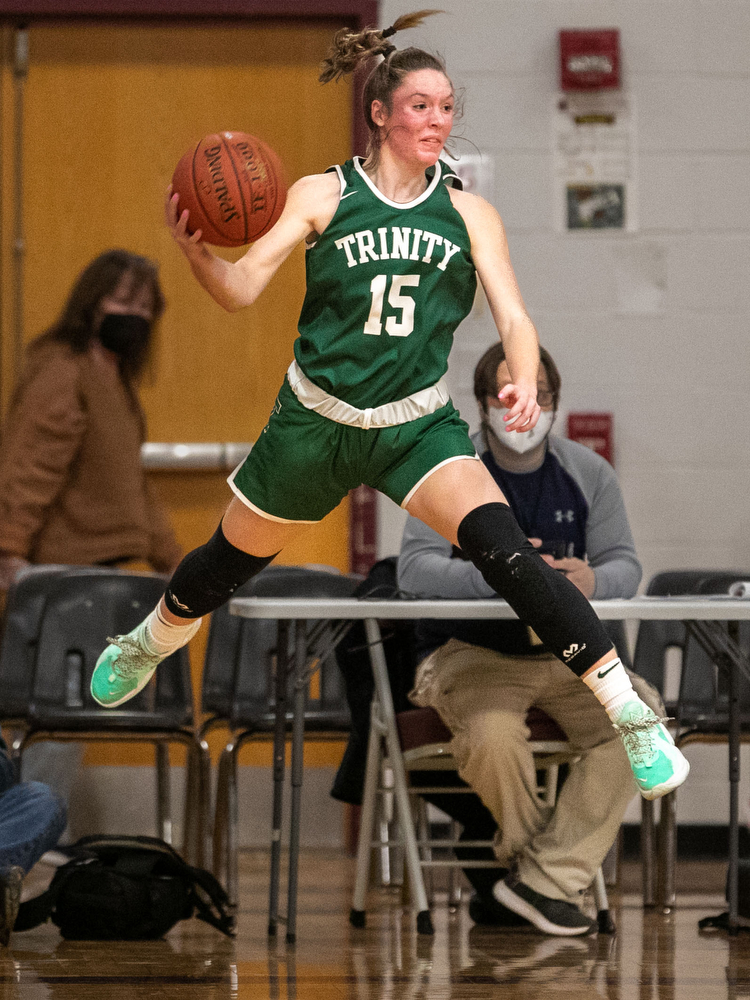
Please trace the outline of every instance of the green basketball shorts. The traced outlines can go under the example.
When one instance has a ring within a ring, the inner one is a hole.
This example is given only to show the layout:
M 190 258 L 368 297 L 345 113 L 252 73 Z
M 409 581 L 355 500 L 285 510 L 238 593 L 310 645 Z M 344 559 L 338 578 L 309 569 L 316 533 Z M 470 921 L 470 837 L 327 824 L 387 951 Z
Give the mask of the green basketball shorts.
M 228 480 L 233 491 L 248 506 L 264 516 L 276 521 L 312 523 L 318 522 L 337 506 L 350 490 L 364 483 L 378 490 L 403 507 L 425 477 L 439 466 L 458 458 L 477 458 L 465 423 L 450 401 L 434 412 L 403 424 L 368 430 L 334 421 L 302 406 L 285 379 L 268 422 L 249 455 Z

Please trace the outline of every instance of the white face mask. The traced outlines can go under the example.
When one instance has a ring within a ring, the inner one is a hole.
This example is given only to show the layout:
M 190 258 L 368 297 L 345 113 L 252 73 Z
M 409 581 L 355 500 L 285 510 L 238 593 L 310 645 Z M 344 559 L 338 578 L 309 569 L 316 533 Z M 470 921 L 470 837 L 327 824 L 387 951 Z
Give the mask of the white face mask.
M 537 447 L 542 444 L 550 432 L 555 416 L 555 411 L 542 411 L 536 424 L 530 431 L 507 431 L 503 418 L 508 412 L 507 408 L 488 407 L 486 418 L 488 424 L 501 444 L 519 454 L 523 454 Z

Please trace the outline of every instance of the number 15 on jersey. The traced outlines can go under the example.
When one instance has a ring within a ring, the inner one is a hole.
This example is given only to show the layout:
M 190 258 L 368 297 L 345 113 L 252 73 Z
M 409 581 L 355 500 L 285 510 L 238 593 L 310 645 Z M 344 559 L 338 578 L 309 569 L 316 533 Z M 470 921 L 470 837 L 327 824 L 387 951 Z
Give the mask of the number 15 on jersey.
M 420 280 L 420 275 L 393 275 L 387 299 L 389 306 L 400 312 L 400 316 L 390 315 L 385 318 L 385 329 L 388 335 L 398 337 L 408 337 L 414 328 L 415 300 L 408 294 L 402 294 L 403 288 L 418 287 Z M 382 317 L 385 295 L 389 276 L 381 273 L 372 279 L 370 289 L 372 298 L 370 312 L 362 332 L 367 335 L 381 335 L 383 327 Z

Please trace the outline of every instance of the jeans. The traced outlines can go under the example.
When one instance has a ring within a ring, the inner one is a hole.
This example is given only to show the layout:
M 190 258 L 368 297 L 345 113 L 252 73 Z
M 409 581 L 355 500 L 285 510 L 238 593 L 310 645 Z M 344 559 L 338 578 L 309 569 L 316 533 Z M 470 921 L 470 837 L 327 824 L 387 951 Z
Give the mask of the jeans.
M 55 847 L 66 825 L 67 818 L 65 804 L 47 785 L 34 781 L 14 784 L 13 765 L 0 747 L 0 873 L 12 866 L 20 866 L 26 874 L 45 852 Z

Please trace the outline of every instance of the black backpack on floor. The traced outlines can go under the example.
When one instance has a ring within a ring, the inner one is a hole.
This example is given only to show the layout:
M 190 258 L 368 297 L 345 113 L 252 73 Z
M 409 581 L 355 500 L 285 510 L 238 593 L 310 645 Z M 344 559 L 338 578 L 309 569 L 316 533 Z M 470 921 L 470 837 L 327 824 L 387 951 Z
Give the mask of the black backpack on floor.
M 57 870 L 46 892 L 21 904 L 15 924 L 15 931 L 29 930 L 51 918 L 67 940 L 139 940 L 160 938 L 178 922 L 194 915 L 231 937 L 234 932 L 234 919 L 229 911 L 227 895 L 211 872 L 188 865 L 172 847 L 161 839 L 143 836 L 116 836 L 98 835 L 81 838 L 72 848 L 77 854 Z

